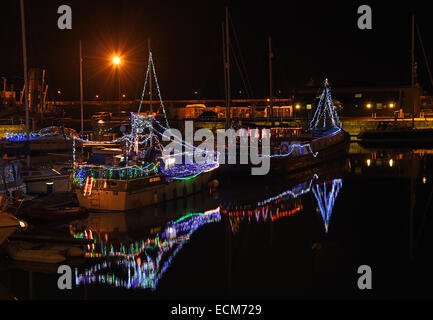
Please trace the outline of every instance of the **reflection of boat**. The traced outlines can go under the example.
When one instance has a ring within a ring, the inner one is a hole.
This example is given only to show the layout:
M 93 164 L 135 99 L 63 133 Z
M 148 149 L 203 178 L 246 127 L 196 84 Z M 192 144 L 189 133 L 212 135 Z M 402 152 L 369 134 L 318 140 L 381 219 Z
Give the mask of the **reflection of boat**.
M 217 222 L 221 220 L 219 208 L 202 213 L 191 213 L 166 224 L 161 231 L 144 240 L 138 241 L 117 242 L 104 239 L 86 247 L 86 257 L 91 258 L 105 258 L 103 262 L 99 262 L 83 270 L 79 268 L 75 269 L 76 286 L 98 283 L 129 289 L 156 289 L 159 281 L 171 264 L 176 255 L 189 240 L 195 231 L 206 224 Z M 90 230 L 86 230 L 82 233 L 73 235 L 78 238 L 92 238 L 94 233 Z
M 294 216 L 300 213 L 304 210 L 303 197 L 308 194 L 312 193 L 316 199 L 317 205 L 317 211 L 321 216 L 324 222 L 325 231 L 328 233 L 329 223 L 335 200 L 342 185 L 342 179 L 335 177 L 341 177 L 343 173 L 344 165 L 336 166 L 334 170 L 324 167 L 318 168 L 314 171 L 304 172 L 287 181 L 285 185 L 290 186 L 282 190 L 281 187 L 269 188 L 264 185 L 262 189 L 252 194 L 245 190 L 244 193 L 248 194 L 247 199 L 236 196 L 221 204 L 221 214 L 228 217 L 232 231 L 236 233 L 239 231 L 240 225 L 243 221 L 256 222 L 274 222 L 285 217 Z M 277 181 L 276 186 L 285 184 L 281 181 Z M 330 184 L 331 188 L 326 187 Z
M 79 248 L 74 246 L 68 245 L 59 245 L 43 244 L 27 242 L 16 242 L 9 244 L 7 251 L 9 256 L 12 260 L 19 261 L 25 261 L 43 263 L 60 263 L 64 261 L 69 257 L 78 257 L 83 256 L 84 252 Z

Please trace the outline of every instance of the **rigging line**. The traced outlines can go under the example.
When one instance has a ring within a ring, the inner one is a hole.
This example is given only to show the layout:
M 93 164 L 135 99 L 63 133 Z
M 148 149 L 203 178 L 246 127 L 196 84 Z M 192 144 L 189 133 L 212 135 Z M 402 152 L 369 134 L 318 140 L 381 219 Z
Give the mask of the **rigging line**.
M 424 57 L 427 68 L 427 69 L 432 86 L 433 88 L 433 78 L 431 72 L 430 66 L 427 58 L 423 43 L 421 35 L 418 24 L 416 24 L 416 27 L 418 35 L 420 42 Z
M 240 67 L 238 59 L 236 53 L 235 55 L 233 51 L 233 56 L 236 63 L 237 67 L 239 71 L 240 77 L 243 84 L 244 88 L 247 93 L 248 97 L 251 98 L 251 96 L 248 89 L 247 85 L 245 81 L 245 79 L 242 73 L 242 71 Z M 233 47 L 230 42 L 230 46 L 233 50 Z
M 166 113 L 165 107 L 163 103 L 159 86 L 155 69 L 155 66 L 153 61 L 152 52 L 150 55 L 151 59 L 152 67 L 155 81 L 158 93 L 158 94 L 160 101 L 166 122 L 167 127 L 170 128 L 168 120 Z
M 140 113 L 144 97 L 146 89 L 148 77 L 149 77 L 150 65 L 150 57 L 149 55 L 148 64 L 144 85 L 141 97 L 139 106 L 138 113 Z
M 235 41 L 236 43 L 240 58 L 241 63 L 243 68 L 243 72 L 245 73 L 246 79 L 248 86 L 250 96 L 253 97 L 254 95 L 254 93 L 251 84 L 249 80 L 247 69 L 245 64 L 244 61 L 242 52 L 240 48 L 240 43 L 238 39 L 236 30 L 230 14 L 229 12 L 229 20 L 231 24 Z

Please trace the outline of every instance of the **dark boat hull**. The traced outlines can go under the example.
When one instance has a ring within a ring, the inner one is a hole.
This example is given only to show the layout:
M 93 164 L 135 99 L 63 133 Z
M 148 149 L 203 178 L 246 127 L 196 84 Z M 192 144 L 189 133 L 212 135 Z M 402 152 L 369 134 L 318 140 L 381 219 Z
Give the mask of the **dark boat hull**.
M 358 135 L 358 139 L 360 139 L 362 145 L 374 147 L 375 146 L 389 146 L 387 147 L 396 146 L 403 146 L 424 147 L 433 146 L 433 129 L 425 128 L 427 129 L 416 129 L 408 128 L 406 129 L 399 129 L 377 130 L 369 130 L 362 132 Z
M 338 134 L 326 136 L 312 140 L 310 143 L 311 148 L 316 155 L 310 153 L 303 155 L 292 157 L 272 157 L 270 163 L 270 172 L 265 176 L 277 176 L 283 174 L 292 173 L 303 170 L 337 159 L 346 155 L 348 151 L 350 143 L 350 138 L 349 134 L 341 130 Z M 215 173 L 215 178 L 222 179 L 227 177 L 251 175 L 251 170 L 253 166 L 250 164 L 240 165 L 242 164 L 225 164 L 220 166 L 220 170 Z

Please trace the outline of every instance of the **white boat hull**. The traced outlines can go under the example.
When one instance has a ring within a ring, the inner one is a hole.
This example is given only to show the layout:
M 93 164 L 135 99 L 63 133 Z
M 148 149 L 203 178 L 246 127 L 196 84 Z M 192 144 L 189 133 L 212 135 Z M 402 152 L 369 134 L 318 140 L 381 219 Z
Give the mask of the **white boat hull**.
M 80 207 L 86 208 L 91 211 L 126 211 L 171 200 L 178 198 L 186 197 L 205 189 L 210 178 L 212 172 L 205 172 L 197 176 L 182 180 L 174 180 L 170 182 L 151 185 L 147 185 L 142 188 L 124 188 L 127 190 L 108 190 L 101 188 L 94 188 L 89 194 L 85 194 L 83 188 L 77 188 L 76 193 Z

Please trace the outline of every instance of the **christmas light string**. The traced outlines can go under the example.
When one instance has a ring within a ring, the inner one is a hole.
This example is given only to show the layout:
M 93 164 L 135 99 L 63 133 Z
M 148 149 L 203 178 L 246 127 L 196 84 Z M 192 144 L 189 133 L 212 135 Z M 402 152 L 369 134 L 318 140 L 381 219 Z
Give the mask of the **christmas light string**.
M 241 222 L 246 219 L 250 222 L 252 218 L 255 218 L 256 222 L 260 222 L 261 219 L 264 223 L 268 220 L 275 221 L 281 218 L 294 215 L 302 211 L 303 207 L 302 203 L 296 199 L 308 193 L 312 190 L 312 186 L 315 181 L 318 180 L 318 175 L 314 174 L 312 178 L 288 190 L 277 195 L 253 204 L 236 204 L 222 205 L 221 214 L 229 217 L 229 220 L 231 227 L 233 233 L 237 233 Z M 293 208 L 287 208 L 286 205 L 281 206 L 283 202 L 287 202 L 291 199 L 294 199 Z
M 332 98 L 329 84 L 328 79 L 325 79 L 324 86 L 319 101 L 309 128 L 310 130 L 317 129 L 319 125 L 320 120 L 323 119 L 323 129 L 326 125 L 327 114 L 331 120 L 332 126 L 334 128 L 341 128 L 341 122 L 335 109 Z

